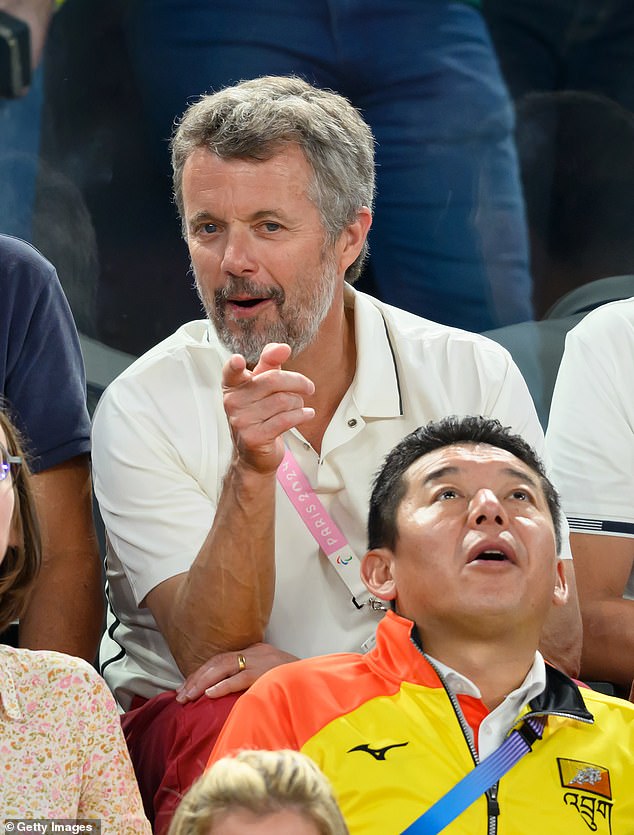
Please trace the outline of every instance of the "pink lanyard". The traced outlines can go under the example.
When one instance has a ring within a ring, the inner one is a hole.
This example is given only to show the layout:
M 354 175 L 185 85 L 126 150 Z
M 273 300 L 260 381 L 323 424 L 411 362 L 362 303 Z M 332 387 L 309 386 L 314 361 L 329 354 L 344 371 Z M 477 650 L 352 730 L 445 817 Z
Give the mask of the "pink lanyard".
M 350 546 L 346 538 L 332 519 L 316 494 L 292 453 L 286 447 L 284 457 L 277 471 L 277 479 L 297 512 L 313 537 L 351 593 L 353 603 L 358 610 L 366 604 L 373 609 L 382 610 L 386 608 L 383 602 L 371 597 L 360 577 L 360 561 Z

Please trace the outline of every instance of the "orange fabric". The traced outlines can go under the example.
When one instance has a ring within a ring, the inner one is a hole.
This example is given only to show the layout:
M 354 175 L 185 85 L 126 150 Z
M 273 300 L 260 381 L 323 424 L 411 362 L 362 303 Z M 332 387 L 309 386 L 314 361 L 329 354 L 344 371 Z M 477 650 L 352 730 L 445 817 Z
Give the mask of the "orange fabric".
M 343 653 L 326 656 L 327 661 L 320 670 L 319 687 L 310 692 L 310 711 L 289 711 L 289 703 L 284 694 L 302 674 L 303 664 L 314 664 L 315 658 L 276 668 L 263 676 L 242 698 L 237 736 L 242 739 L 256 739 L 258 747 L 275 749 L 281 746 L 301 749 L 305 741 L 313 737 L 325 726 L 345 713 L 350 713 L 371 699 L 397 695 L 405 680 L 430 688 L 442 688 L 439 678 L 427 662 L 423 663 L 422 655 L 411 639 L 412 622 L 389 611 L 377 631 L 377 646 L 367 655 Z M 267 700 L 276 705 L 276 723 L 264 724 L 259 719 L 260 698 L 258 694 L 261 685 L 267 689 Z M 210 758 L 210 762 L 235 750 L 232 740 L 233 732 L 228 737 L 223 729 Z

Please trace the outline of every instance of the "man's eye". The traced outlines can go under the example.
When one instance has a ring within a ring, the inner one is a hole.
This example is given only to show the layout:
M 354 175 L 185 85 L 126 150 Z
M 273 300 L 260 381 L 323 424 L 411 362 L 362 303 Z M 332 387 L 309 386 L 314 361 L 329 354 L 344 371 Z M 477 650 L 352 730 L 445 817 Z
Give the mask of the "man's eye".
M 446 489 L 437 494 L 437 499 L 442 501 L 450 499 L 456 498 L 458 495 L 457 491 L 453 489 Z
M 514 490 L 511 494 L 511 498 L 522 501 L 529 501 L 531 497 L 526 491 L 517 489 L 519 490 Z
M 212 234 L 216 232 L 217 230 L 217 225 L 213 223 L 206 223 L 201 227 L 202 231 L 206 234 Z
M 279 231 L 281 229 L 281 225 L 279 223 L 270 221 L 271 222 L 265 222 L 263 225 L 264 230 L 271 233 Z

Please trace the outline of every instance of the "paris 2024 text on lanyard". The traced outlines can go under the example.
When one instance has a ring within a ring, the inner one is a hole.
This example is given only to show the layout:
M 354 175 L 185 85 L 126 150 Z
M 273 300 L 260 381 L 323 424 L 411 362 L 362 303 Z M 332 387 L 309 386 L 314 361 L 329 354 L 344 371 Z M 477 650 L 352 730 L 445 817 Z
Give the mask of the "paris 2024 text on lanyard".
M 350 592 L 354 606 L 359 609 L 366 605 L 375 610 L 383 610 L 387 608 L 384 602 L 372 597 L 361 580 L 359 568 L 360 562 L 344 535 L 332 519 L 313 489 L 294 456 L 286 447 L 284 457 L 277 471 L 277 478 L 282 488 L 309 531 Z M 370 650 L 374 643 L 374 634 L 361 647 L 364 652 Z

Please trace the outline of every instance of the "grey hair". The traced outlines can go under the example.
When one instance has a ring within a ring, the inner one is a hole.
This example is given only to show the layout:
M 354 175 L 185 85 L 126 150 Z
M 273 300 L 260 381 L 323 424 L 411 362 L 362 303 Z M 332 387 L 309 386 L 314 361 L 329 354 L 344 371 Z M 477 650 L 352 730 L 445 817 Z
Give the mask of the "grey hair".
M 374 140 L 371 130 L 359 113 L 345 97 L 331 91 L 319 89 L 294 76 L 265 76 L 237 84 L 201 98 L 189 107 L 176 125 L 171 142 L 174 197 L 186 235 L 182 188 L 183 170 L 188 157 L 200 146 L 224 159 L 238 158 L 256 160 L 269 160 L 286 144 L 298 144 L 314 172 L 308 195 L 320 212 L 328 244 L 332 245 L 347 226 L 353 222 L 362 207 L 373 208 L 375 183 Z M 352 284 L 358 277 L 367 254 L 367 241 L 359 256 L 346 272 L 346 280 Z

